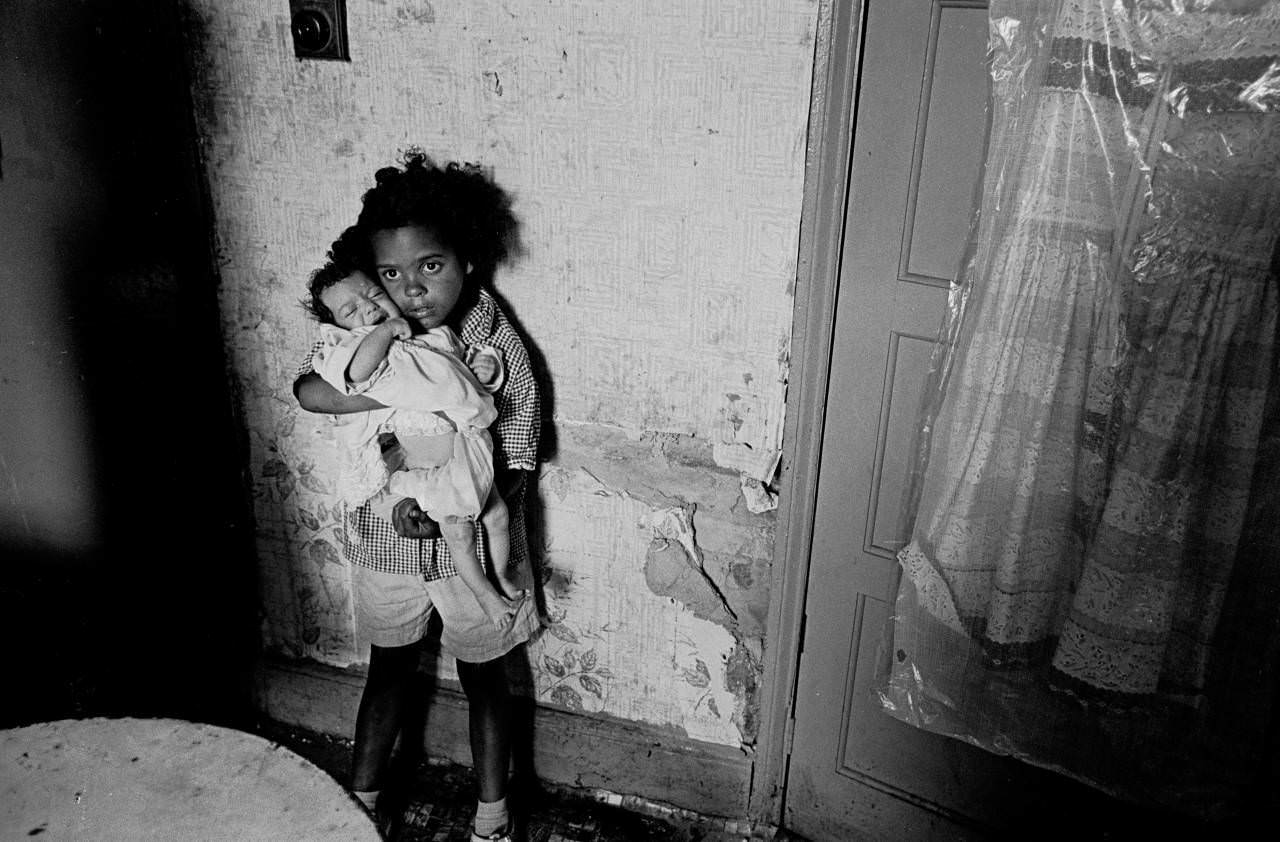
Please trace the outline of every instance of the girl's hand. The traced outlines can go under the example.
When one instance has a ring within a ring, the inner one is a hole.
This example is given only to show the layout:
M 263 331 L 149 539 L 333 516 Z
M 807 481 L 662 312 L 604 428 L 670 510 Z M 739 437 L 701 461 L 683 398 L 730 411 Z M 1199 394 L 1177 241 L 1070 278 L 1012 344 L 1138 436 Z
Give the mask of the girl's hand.
M 420 509 L 416 501 L 412 498 L 402 498 L 392 509 L 392 524 L 397 534 L 404 538 L 430 540 L 438 539 L 441 535 L 438 524 Z

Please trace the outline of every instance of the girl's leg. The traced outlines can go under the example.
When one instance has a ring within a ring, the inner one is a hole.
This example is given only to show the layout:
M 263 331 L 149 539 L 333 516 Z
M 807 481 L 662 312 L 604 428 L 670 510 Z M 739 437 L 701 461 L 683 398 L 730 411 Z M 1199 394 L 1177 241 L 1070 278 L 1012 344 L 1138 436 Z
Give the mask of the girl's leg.
M 404 719 L 406 701 L 419 661 L 418 646 L 384 647 L 373 645 L 371 649 L 368 672 L 357 715 L 354 737 L 351 789 L 358 792 L 369 792 L 381 789 L 387 764 Z
M 480 519 L 485 531 L 489 553 L 498 587 L 509 600 L 520 597 L 518 585 L 511 579 L 509 567 L 510 551 L 510 529 L 508 509 L 495 484 L 491 490 Z
M 482 663 L 457 662 L 458 676 L 468 700 L 469 730 L 473 765 L 477 779 L 479 801 L 491 803 L 502 801 L 506 798 L 511 745 L 510 734 L 510 698 L 504 656 Z M 482 832 L 488 832 L 490 828 L 476 828 Z

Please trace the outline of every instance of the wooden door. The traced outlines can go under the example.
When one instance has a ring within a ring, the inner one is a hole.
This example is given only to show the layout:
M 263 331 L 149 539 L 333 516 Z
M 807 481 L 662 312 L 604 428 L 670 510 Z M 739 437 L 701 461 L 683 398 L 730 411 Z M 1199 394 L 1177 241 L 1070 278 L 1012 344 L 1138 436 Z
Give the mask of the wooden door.
M 1012 815 L 1035 807 L 1038 796 L 1011 806 L 1009 794 L 1033 792 L 1049 774 L 956 740 L 924 732 L 889 717 L 879 707 L 872 690 L 897 582 L 896 550 L 901 546 L 899 516 L 920 392 L 967 233 L 986 138 L 986 2 L 976 0 L 851 0 L 845 22 L 862 28 L 859 82 L 834 318 L 826 408 L 818 470 L 812 546 L 794 708 L 794 730 L 784 804 L 784 825 L 814 840 L 905 840 L 982 838 Z

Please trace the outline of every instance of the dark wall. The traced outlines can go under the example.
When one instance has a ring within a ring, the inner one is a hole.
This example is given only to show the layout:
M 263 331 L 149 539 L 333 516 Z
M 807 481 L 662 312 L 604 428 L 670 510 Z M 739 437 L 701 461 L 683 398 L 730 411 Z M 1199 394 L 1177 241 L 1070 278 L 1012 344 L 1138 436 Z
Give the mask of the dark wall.
M 241 428 L 225 374 L 217 307 L 217 278 L 182 55 L 179 10 L 164 0 L 7 0 L 0 7 L 0 376 L 0 614 L 19 679 L 0 710 L 0 724 L 84 714 L 164 714 L 225 721 L 247 711 L 246 678 L 256 643 L 255 569 L 249 535 Z

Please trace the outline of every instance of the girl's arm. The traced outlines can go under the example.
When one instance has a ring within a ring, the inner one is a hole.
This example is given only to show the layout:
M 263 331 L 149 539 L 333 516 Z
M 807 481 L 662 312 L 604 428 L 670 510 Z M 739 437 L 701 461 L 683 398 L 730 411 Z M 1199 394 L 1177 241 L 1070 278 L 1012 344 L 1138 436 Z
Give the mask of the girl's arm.
M 370 378 L 385 359 L 391 344 L 396 338 L 405 339 L 412 336 L 412 330 L 404 318 L 398 317 L 387 320 L 376 327 L 361 340 L 348 366 L 347 373 L 347 383 L 359 383 Z
M 345 395 L 326 382 L 318 373 L 312 371 L 297 377 L 293 387 L 294 394 L 303 409 L 311 412 L 329 414 L 346 414 L 386 408 L 383 404 L 364 395 Z

